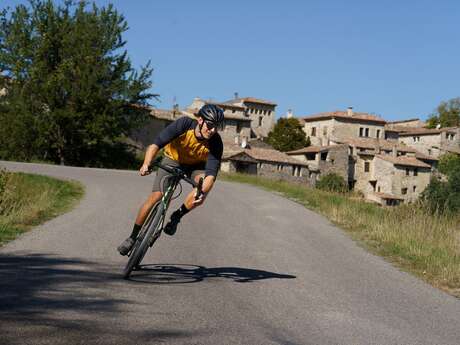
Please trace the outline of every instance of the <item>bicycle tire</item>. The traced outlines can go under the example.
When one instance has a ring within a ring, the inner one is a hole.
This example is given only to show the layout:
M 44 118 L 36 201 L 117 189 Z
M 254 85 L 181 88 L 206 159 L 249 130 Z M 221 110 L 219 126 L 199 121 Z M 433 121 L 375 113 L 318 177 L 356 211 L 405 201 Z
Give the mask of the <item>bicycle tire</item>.
M 156 205 L 155 204 L 154 208 L 147 218 L 135 243 L 132 250 L 127 264 L 123 272 L 123 278 L 128 279 L 131 273 L 136 266 L 138 266 L 144 257 L 150 245 L 150 239 L 154 234 L 156 229 L 160 222 L 160 218 L 163 210 L 163 205 L 160 203 Z

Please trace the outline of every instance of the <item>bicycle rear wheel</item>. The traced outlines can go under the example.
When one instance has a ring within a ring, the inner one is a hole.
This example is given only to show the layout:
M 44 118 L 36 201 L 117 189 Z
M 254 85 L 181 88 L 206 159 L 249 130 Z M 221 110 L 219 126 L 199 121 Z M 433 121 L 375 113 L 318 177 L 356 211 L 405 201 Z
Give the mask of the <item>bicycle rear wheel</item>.
M 123 278 L 128 279 L 133 269 L 140 264 L 146 253 L 149 247 L 150 240 L 155 233 L 159 225 L 161 224 L 160 219 L 163 212 L 163 206 L 161 202 L 156 204 L 150 213 L 145 222 L 141 230 L 131 251 L 128 262 L 123 272 Z

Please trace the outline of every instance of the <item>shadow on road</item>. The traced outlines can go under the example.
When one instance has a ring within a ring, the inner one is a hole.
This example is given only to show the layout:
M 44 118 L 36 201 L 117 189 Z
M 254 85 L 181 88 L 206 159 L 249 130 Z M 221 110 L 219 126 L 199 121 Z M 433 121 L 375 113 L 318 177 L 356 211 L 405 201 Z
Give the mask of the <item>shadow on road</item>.
M 64 258 L 46 254 L 26 254 L 16 253 L 12 255 L 0 254 L 0 344 L 29 344 L 23 339 L 34 339 L 30 344 L 86 344 L 90 343 L 107 344 L 128 344 L 134 339 L 141 342 L 163 341 L 191 336 L 190 332 L 173 329 L 157 329 L 152 323 L 135 329 L 126 326 L 131 312 L 137 301 L 130 298 L 129 288 L 116 268 L 82 260 Z M 113 291 L 126 298 L 115 297 Z M 114 327 L 114 323 L 121 323 L 122 327 Z
M 140 269 L 132 273 L 130 280 L 137 282 L 160 284 L 179 284 L 200 282 L 209 279 L 230 279 L 239 283 L 246 283 L 269 279 L 293 279 L 297 277 L 293 275 L 275 273 L 267 271 L 253 269 L 234 267 L 225 267 L 207 268 L 202 266 L 183 264 L 157 264 L 155 265 L 142 265 Z

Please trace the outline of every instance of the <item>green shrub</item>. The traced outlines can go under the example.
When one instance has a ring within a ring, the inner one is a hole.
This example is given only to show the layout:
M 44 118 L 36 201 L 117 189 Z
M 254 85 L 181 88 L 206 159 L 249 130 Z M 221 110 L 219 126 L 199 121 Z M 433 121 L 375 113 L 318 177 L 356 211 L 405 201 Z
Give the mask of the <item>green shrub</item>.
M 347 185 L 344 179 L 339 175 L 335 173 L 329 173 L 320 178 L 320 180 L 316 183 L 316 187 L 323 190 L 334 192 L 338 192 L 343 193 L 347 191 L 348 190 Z
M 448 153 L 443 155 L 442 155 L 439 160 L 438 170 L 442 173 L 446 175 L 450 175 L 453 171 L 460 170 L 460 156 L 452 153 Z
M 450 172 L 447 182 L 443 182 L 436 178 L 431 179 L 430 183 L 422 194 L 422 200 L 424 200 L 428 207 L 433 213 L 437 212 L 442 213 L 450 212 L 455 213 L 460 211 L 460 169 L 457 169 Z

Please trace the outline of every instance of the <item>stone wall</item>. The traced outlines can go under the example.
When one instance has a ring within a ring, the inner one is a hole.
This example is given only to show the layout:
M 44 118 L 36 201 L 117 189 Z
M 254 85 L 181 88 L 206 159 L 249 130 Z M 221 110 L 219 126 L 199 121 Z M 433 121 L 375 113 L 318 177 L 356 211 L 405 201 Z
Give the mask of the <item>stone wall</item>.
M 424 135 L 419 135 L 415 134 L 412 136 L 400 136 L 399 141 L 409 146 L 426 155 L 432 156 L 438 158 L 440 154 L 441 140 L 441 135 L 444 133 L 434 133 L 436 134 Z
M 329 145 L 329 140 L 328 142 L 329 137 L 334 125 L 334 119 L 328 119 L 328 120 L 305 122 L 303 129 L 306 134 L 306 136 L 310 138 L 311 145 L 316 146 L 325 146 Z
M 317 153 L 320 157 L 318 167 L 321 172 L 321 175 L 325 175 L 331 173 L 337 174 L 343 178 L 346 183 L 349 179 L 348 172 L 349 161 L 348 154 L 348 145 L 339 145 L 329 148 L 329 149 L 325 160 L 321 159 L 321 153 Z M 323 158 L 325 153 L 327 152 L 323 152 Z

